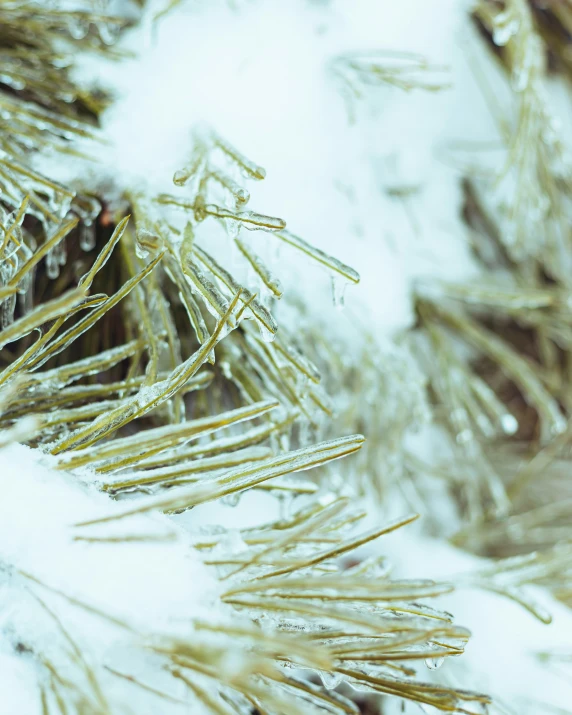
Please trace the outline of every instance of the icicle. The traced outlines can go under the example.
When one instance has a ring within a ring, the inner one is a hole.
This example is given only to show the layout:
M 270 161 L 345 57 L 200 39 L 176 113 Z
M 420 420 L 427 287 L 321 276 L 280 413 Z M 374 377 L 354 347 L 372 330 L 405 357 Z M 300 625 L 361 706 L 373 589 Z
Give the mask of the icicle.
M 66 264 L 67 256 L 66 243 L 64 239 L 58 243 L 54 248 L 54 252 L 56 256 L 57 261 L 60 266 L 64 266 Z
M 435 670 L 440 668 L 444 662 L 444 657 L 439 657 L 435 658 L 433 657 L 431 658 L 427 658 L 425 661 L 426 666 L 431 670 Z
M 14 322 L 14 314 L 16 302 L 16 294 L 8 296 L 2 303 L 1 306 L 1 321 L 2 329 L 6 328 Z
M 55 246 L 46 255 L 45 263 L 46 269 L 46 274 L 49 278 L 53 280 L 59 277 L 60 272 L 60 268 L 58 259 L 58 255 Z
M 71 37 L 77 40 L 80 40 L 86 37 L 90 29 L 90 21 L 79 13 L 70 15 L 67 22 L 67 27 Z
M 345 291 L 348 283 L 346 280 L 340 279 L 340 277 L 336 275 L 331 275 L 331 280 L 333 303 L 338 310 L 342 310 L 345 304 Z
M 118 39 L 121 28 L 119 23 L 112 21 L 101 21 L 97 23 L 97 29 L 101 39 L 106 45 L 113 45 Z
M 39 192 L 45 195 L 47 199 L 47 204 L 49 211 L 55 215 L 59 220 L 63 220 L 70 209 L 75 194 L 60 187 L 55 184 L 43 182 L 39 188 Z
M 86 218 L 79 226 L 79 243 L 82 250 L 88 252 L 94 249 L 96 244 L 96 237 L 95 224 Z
M 96 244 L 96 227 L 95 222 L 101 211 L 101 205 L 99 201 L 90 195 L 81 195 L 74 198 L 72 210 L 83 220 L 79 227 L 79 242 L 81 249 L 87 252 L 93 250 Z

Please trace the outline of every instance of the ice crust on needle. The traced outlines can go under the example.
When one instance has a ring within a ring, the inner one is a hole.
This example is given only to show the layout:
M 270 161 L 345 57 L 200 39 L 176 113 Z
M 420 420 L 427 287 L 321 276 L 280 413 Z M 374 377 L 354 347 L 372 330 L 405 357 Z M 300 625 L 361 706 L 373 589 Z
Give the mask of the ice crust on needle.
M 455 614 L 455 619 L 470 629 L 472 635 L 462 658 L 448 659 L 435 676 L 457 685 L 472 682 L 489 694 L 509 713 L 515 712 L 533 715 L 566 709 L 572 697 L 572 686 L 564 671 L 549 667 L 537 657 L 540 652 L 568 652 L 572 633 L 572 617 L 570 609 L 550 596 L 543 588 L 528 587 L 528 591 L 537 603 L 552 615 L 551 625 L 543 624 L 517 604 L 500 595 L 473 588 L 461 588 L 432 602 L 434 606 Z M 422 524 L 397 531 L 383 540 L 382 550 L 395 565 L 394 576 L 402 578 L 426 578 L 455 582 L 455 577 L 464 576 L 489 567 L 491 562 L 458 549 L 443 540 L 439 540 L 420 532 Z M 390 705 L 389 713 L 406 712 L 412 715 L 418 711 L 415 705 L 407 704 L 404 711 Z M 491 713 L 505 712 L 492 706 Z

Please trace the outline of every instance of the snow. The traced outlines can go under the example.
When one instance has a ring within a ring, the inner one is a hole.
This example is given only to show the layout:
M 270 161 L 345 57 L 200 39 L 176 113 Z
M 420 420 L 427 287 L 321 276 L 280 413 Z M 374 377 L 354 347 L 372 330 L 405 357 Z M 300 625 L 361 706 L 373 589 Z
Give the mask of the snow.
M 40 701 L 35 674 L 22 659 L 12 653 L 4 653 L 0 652 L 0 691 L 2 695 L 6 715 L 13 715 L 20 714 L 25 715 L 40 712 Z
M 214 583 L 198 560 L 193 561 L 182 536 L 166 518 L 158 517 L 137 520 L 129 524 L 130 533 L 151 534 L 160 537 L 157 542 L 143 545 L 135 543 L 107 545 L 74 541 L 73 523 L 108 512 L 114 505 L 107 497 L 76 482 L 77 478 L 55 472 L 49 468 L 51 460 L 36 451 L 17 444 L 2 450 L 1 488 L 4 496 L 0 510 L 0 548 L 3 561 L 31 574 L 48 584 L 78 597 L 85 596 L 93 605 L 114 603 L 113 611 L 119 616 L 127 617 L 131 612 L 143 625 L 147 622 L 163 622 L 165 610 L 174 615 L 207 597 Z M 22 505 L 22 509 L 14 512 L 13 504 Z M 159 539 L 174 538 L 176 542 Z
M 62 653 L 62 635 L 53 618 L 39 603 L 38 598 L 59 618 L 63 626 L 93 664 L 126 664 L 126 672 L 144 668 L 147 656 L 137 646 L 137 638 L 153 634 L 181 634 L 189 631 L 193 618 L 214 617 L 220 612 L 217 582 L 189 546 L 188 537 L 164 516 L 133 518 L 126 527 L 84 531 L 82 535 L 108 538 L 121 534 L 159 536 L 157 541 L 113 543 L 77 541 L 79 531 L 72 526 L 78 519 L 109 512 L 114 503 L 90 486 L 82 485 L 77 476 L 52 470 L 53 461 L 35 450 L 19 445 L 12 445 L 0 451 L 0 659 L 1 683 L 9 678 L 10 688 L 2 688 L 3 698 L 2 713 L 6 715 L 31 715 L 38 712 L 37 686 L 31 688 L 33 660 L 13 657 L 13 647 L 44 654 L 67 671 L 68 667 Z M 116 620 L 96 615 L 78 606 L 70 606 L 67 596 Z M 118 697 L 125 696 L 120 688 Z
M 127 34 L 119 47 L 137 53 L 137 57 L 117 63 L 79 57 L 78 80 L 110 88 L 117 100 L 102 117 L 102 135 L 110 145 L 97 152 L 99 166 L 50 165 L 50 170 L 63 179 L 74 173 L 85 183 L 98 183 L 112 197 L 118 185 L 156 193 L 173 190 L 172 175 L 188 159 L 195 127 L 210 126 L 267 170 L 267 179 L 250 186 L 253 209 L 286 219 L 289 230 L 358 269 L 363 283 L 345 293 L 350 312 L 363 313 L 374 329 L 388 335 L 411 324 L 411 282 L 422 275 L 460 279 L 475 273 L 460 216 L 460 176 L 444 159 L 444 145 L 457 138 L 488 139 L 495 128 L 467 63 L 466 44 L 476 43 L 467 22 L 467 2 L 444 0 L 434 3 L 406 0 L 391 8 L 374 0 L 312 2 L 307 0 L 240 2 L 235 10 L 227 1 L 185 2 L 159 20 L 152 20 L 164 3 L 150 3 L 141 24 Z M 351 123 L 340 85 L 331 71 L 331 61 L 340 54 L 375 49 L 418 52 L 434 65 L 449 67 L 452 88 L 437 92 L 386 87 L 370 88 L 354 106 L 356 121 Z M 318 287 L 311 297 L 317 302 L 317 313 L 330 310 L 329 289 L 319 269 L 284 249 L 279 273 L 288 293 L 300 275 Z M 414 187 L 414 193 L 405 200 L 387 195 L 387 188 Z M 257 253 L 274 239 L 259 233 L 249 241 Z

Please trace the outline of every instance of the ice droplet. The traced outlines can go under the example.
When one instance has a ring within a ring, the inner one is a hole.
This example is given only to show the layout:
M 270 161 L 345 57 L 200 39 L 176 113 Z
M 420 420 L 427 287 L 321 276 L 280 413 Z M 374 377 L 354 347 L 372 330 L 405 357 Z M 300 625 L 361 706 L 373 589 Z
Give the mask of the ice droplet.
M 436 670 L 440 668 L 443 664 L 445 659 L 443 657 L 440 657 L 436 658 L 427 658 L 425 661 L 426 666 L 431 670 Z

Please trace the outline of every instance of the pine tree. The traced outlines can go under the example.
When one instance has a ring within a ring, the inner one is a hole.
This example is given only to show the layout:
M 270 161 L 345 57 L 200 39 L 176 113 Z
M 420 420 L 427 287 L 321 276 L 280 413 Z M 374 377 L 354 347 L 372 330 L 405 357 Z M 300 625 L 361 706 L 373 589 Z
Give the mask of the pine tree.
M 559 712 L 542 681 L 522 688 L 523 701 L 505 702 L 462 663 L 472 633 L 440 604 L 448 593 L 491 593 L 544 626 L 553 618 L 544 605 L 553 606 L 565 627 L 572 600 L 571 504 L 565 478 L 570 438 L 570 231 L 566 221 L 571 177 L 564 139 L 552 112 L 553 84 L 568 82 L 571 13 L 566 3 L 482 0 L 464 14 L 479 56 L 466 53 L 497 130 L 495 149 L 503 159 L 487 169 L 466 160 L 463 151 L 483 159 L 486 147 L 450 143 L 447 150 L 464 208 L 452 242 L 470 235 L 472 279 L 415 274 L 409 323 L 381 340 L 374 312 L 326 312 L 319 270 L 331 281 L 335 306 L 361 290 L 348 247 L 340 258 L 265 208 L 253 210 L 272 176 L 201 113 L 183 118 L 190 139 L 167 186 L 161 178 L 171 159 L 144 145 L 127 149 L 160 157 L 156 177 L 129 174 L 108 118 L 120 107 L 124 129 L 154 118 L 128 115 L 111 85 L 82 82 L 82 63 L 120 68 L 133 61 L 126 48 L 141 27 L 156 33 L 163 23 L 198 23 L 201 10 L 178 2 L 84 9 L 79 2 L 0 2 L 0 303 L 0 667 L 7 682 L 2 698 L 5 715 L 161 713 L 264 714 L 391 712 L 394 706 L 453 713 Z M 443 99 L 452 88 L 451 68 L 409 49 L 357 49 L 330 57 L 323 81 L 345 106 L 349 133 L 372 107 L 399 94 Z M 385 156 L 381 196 L 417 235 L 424 221 L 422 184 Z M 393 558 L 447 552 L 468 567 L 405 577 L 388 566 L 385 543 Z M 234 38 L 240 13 L 258 10 L 226 7 L 201 21 Z M 253 110 L 270 106 L 272 117 L 289 104 L 273 86 L 263 96 L 240 85 Z M 368 222 L 376 211 L 342 185 L 359 221 Z M 534 656 L 552 670 L 571 656 L 551 647 Z M 205 96 L 226 96 L 227 87 L 206 77 Z M 306 1 L 291 12 L 328 13 Z M 408 552 L 388 535 L 413 539 Z M 221 524 L 233 506 L 238 526 Z M 489 648 L 507 654 L 512 644 L 496 642 Z M 197 67 L 201 48 L 189 47 Z

